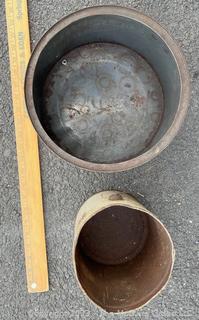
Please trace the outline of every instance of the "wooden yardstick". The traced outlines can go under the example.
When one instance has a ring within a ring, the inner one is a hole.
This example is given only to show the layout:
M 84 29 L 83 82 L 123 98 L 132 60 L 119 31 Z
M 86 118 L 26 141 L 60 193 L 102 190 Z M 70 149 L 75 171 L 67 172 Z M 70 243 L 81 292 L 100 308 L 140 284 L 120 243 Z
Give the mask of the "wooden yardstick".
M 11 76 L 12 92 L 14 118 L 15 126 L 18 167 L 22 218 L 26 268 L 28 292 L 41 292 L 48 291 L 48 273 L 46 251 L 44 223 L 41 186 L 40 167 L 37 135 L 33 128 L 26 111 L 24 96 L 24 79 L 26 67 L 30 56 L 30 43 L 28 19 L 27 0 L 5 0 L 9 51 Z

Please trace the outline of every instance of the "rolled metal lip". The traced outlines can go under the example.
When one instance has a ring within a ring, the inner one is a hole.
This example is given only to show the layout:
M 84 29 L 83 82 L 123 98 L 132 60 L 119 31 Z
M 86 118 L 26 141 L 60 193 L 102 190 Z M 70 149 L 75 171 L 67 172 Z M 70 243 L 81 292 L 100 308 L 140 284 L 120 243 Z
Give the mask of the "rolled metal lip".
M 142 165 L 152 159 L 163 151 L 171 142 L 177 133 L 185 117 L 188 107 L 190 92 L 189 74 L 184 56 L 176 43 L 164 28 L 151 18 L 133 9 L 116 6 L 99 6 L 86 8 L 71 14 L 63 18 L 47 31 L 38 43 L 33 52 L 27 68 L 25 79 L 25 97 L 27 108 L 27 110 L 33 125 L 42 141 L 61 158 L 74 165 L 90 171 L 107 172 L 119 172 L 128 170 Z M 152 147 L 144 153 L 132 159 L 117 163 L 107 164 L 95 163 L 83 160 L 75 157 L 60 148 L 48 135 L 43 128 L 38 117 L 34 106 L 33 93 L 33 85 L 34 71 L 40 54 L 49 41 L 61 30 L 77 20 L 87 17 L 97 15 L 112 15 L 121 16 L 135 20 L 143 24 L 157 33 L 166 44 L 170 50 L 175 60 L 179 73 L 181 85 L 180 96 L 178 107 L 175 117 L 170 127 L 161 139 Z

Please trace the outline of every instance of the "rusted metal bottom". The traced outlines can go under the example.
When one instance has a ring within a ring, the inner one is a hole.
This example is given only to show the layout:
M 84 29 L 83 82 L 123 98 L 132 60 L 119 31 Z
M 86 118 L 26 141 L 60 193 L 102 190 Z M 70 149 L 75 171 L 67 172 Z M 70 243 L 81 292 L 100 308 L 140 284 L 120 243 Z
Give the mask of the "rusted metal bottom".
M 67 152 L 81 159 L 98 163 L 114 163 L 130 159 L 143 152 L 151 142 L 159 127 L 162 117 L 164 108 L 162 88 L 156 74 L 150 66 L 140 55 L 124 46 L 106 43 L 96 43 L 79 47 L 68 53 L 53 67 L 46 80 L 44 91 L 44 124 L 48 132 L 56 143 Z
M 89 220 L 82 229 L 79 239 L 79 244 L 84 254 L 96 262 L 108 265 L 117 265 L 130 261 L 141 252 L 145 243 L 147 237 L 148 231 L 147 217 L 145 213 L 135 210 L 121 206 L 113 206 L 102 211 Z
M 121 312 L 133 310 L 141 307 L 148 302 L 160 292 L 167 283 L 173 267 L 174 255 L 174 250 L 172 241 L 166 229 L 160 221 L 150 212 L 139 203 L 134 198 L 127 194 L 116 191 L 105 191 L 94 195 L 83 204 L 78 213 L 75 224 L 73 251 L 73 261 L 78 282 L 83 290 L 93 302 L 107 311 L 112 312 Z

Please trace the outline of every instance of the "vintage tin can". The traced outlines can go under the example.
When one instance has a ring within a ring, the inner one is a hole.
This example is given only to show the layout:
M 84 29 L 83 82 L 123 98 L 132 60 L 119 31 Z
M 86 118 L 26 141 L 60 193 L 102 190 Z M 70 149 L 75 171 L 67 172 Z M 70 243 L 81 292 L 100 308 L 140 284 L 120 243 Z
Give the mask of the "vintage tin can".
M 159 154 L 172 140 L 176 134 L 186 114 L 189 96 L 189 86 L 188 73 L 185 60 L 179 48 L 167 32 L 156 22 L 142 13 L 126 8 L 111 6 L 102 6 L 84 9 L 64 18 L 52 27 L 41 39 L 34 50 L 27 69 L 25 85 L 25 92 L 27 108 L 34 127 L 44 142 L 58 155 L 69 162 L 82 168 L 94 171 L 124 171 L 143 164 Z
M 75 273 L 79 284 L 84 293 L 98 306 L 109 312 L 125 312 L 134 310 L 140 308 L 152 299 L 166 286 L 173 268 L 174 258 L 174 247 L 170 236 L 167 230 L 154 214 L 149 211 L 135 199 L 131 195 L 116 191 L 105 191 L 94 195 L 85 202 L 80 209 L 77 216 L 75 226 L 73 252 L 73 260 Z

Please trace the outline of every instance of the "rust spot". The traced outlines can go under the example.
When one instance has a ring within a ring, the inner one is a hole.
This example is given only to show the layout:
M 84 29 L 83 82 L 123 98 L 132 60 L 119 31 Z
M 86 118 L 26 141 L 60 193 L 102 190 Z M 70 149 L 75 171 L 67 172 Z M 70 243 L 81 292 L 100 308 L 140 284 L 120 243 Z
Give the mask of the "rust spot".
M 117 193 L 118 194 L 113 194 L 109 196 L 109 200 L 114 201 L 119 200 L 123 200 L 123 198 L 121 194 Z
M 131 96 L 130 101 L 132 101 L 136 108 L 140 107 L 144 104 L 145 100 L 145 97 L 138 94 L 137 90 L 133 96 Z
M 69 110 L 69 115 L 70 119 L 73 119 L 74 118 L 76 114 L 76 110 L 72 109 Z

